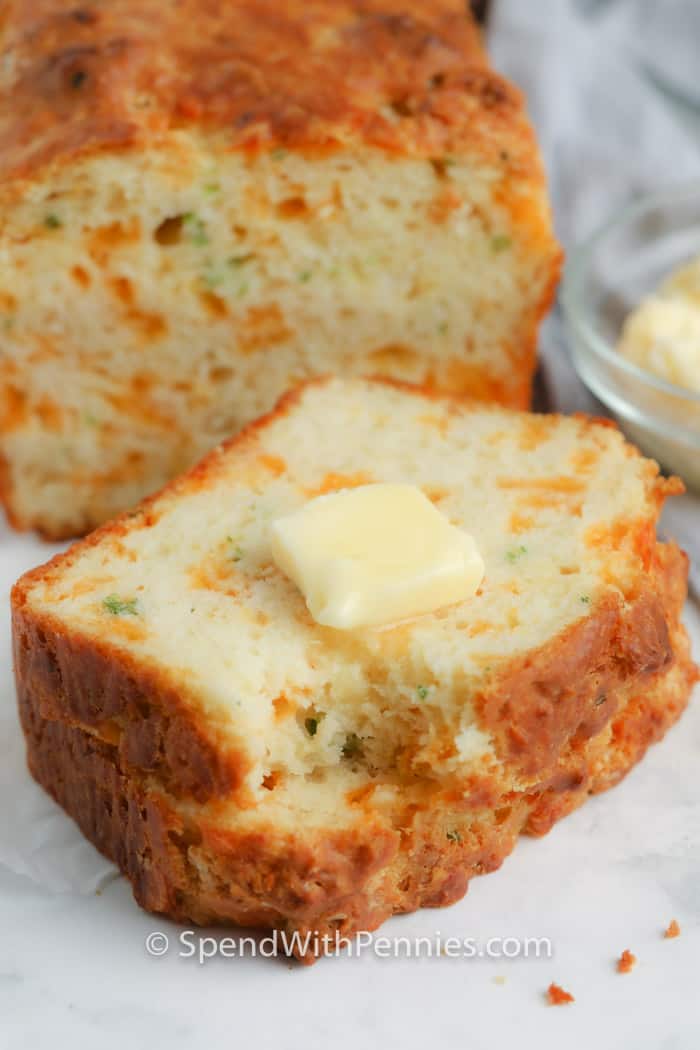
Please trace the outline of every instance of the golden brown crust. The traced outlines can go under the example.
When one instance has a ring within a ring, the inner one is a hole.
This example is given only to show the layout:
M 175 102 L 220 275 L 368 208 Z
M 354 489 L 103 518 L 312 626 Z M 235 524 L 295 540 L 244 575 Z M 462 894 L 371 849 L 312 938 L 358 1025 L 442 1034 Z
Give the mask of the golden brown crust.
M 214 872 L 228 864 L 228 906 L 232 920 L 244 925 L 268 925 L 283 916 L 300 917 L 344 899 L 362 885 L 396 853 L 399 834 L 374 827 L 360 843 L 347 831 L 326 831 L 321 840 L 308 842 L 264 830 L 230 836 L 213 826 L 207 831 L 187 824 L 167 803 L 161 792 L 148 791 L 141 780 L 124 776 L 116 749 L 75 728 L 44 718 L 35 699 L 26 692 L 21 697 L 20 712 L 27 741 L 29 767 L 34 776 L 74 818 L 88 838 L 130 877 L 138 900 L 148 909 L 205 922 L 207 914 L 206 896 L 196 893 L 197 879 L 192 859 L 201 849 L 204 835 L 208 835 L 207 849 L 222 851 L 222 863 L 214 862 Z
M 107 5 L 88 0 L 67 7 L 61 0 L 6 0 L 0 15 L 0 49 L 3 54 L 2 92 L 13 100 L 0 117 L 0 154 L 5 177 L 33 177 L 43 166 L 85 154 L 157 143 L 169 132 L 184 126 L 221 132 L 222 147 L 254 152 L 274 148 L 326 150 L 358 142 L 392 152 L 430 157 L 474 152 L 517 175 L 541 177 L 532 132 L 524 116 L 520 92 L 489 69 L 476 28 L 462 0 L 290 0 L 283 5 L 274 0 L 182 0 L 176 5 L 155 0 L 113 0 Z
M 527 776 L 539 775 L 552 766 L 567 740 L 576 735 L 588 738 L 600 731 L 614 713 L 616 693 L 625 683 L 638 682 L 668 668 L 672 660 L 672 650 L 667 623 L 656 585 L 652 584 L 647 592 L 628 606 L 607 597 L 584 619 L 573 625 L 540 649 L 517 658 L 477 700 L 477 710 L 481 726 L 492 733 L 497 743 L 497 753 Z M 686 565 L 679 557 L 675 571 L 682 575 Z
M 558 785 L 549 783 L 520 794 L 511 792 L 490 810 L 453 807 L 450 815 L 460 832 L 445 836 L 446 799 L 437 793 L 421 805 L 408 806 L 392 825 L 367 808 L 364 820 L 351 826 L 290 834 L 263 824 L 255 832 L 217 828 L 214 810 L 193 822 L 178 813 L 159 790 L 146 787 L 142 779 L 123 775 L 117 750 L 77 729 L 43 719 L 38 702 L 29 694 L 22 695 L 21 710 L 32 774 L 73 817 L 90 840 L 130 878 L 137 901 L 145 908 L 187 922 L 264 926 L 328 936 L 351 936 L 358 931 L 375 929 L 392 914 L 452 903 L 465 894 L 470 877 L 496 869 L 514 846 L 519 832 L 542 833 L 592 794 L 616 783 L 681 714 L 696 674 L 681 651 L 678 668 L 660 677 L 651 690 L 639 694 L 620 717 L 623 732 L 604 732 L 562 757 Z M 308 963 L 316 957 L 313 941 L 307 952 L 299 952 Z
M 690 693 L 697 679 L 697 670 L 690 659 L 683 629 L 675 631 L 676 653 L 675 687 L 666 689 L 662 678 L 631 692 L 618 707 L 618 712 L 600 736 L 589 741 L 574 736 L 563 752 L 548 785 L 542 784 L 523 830 L 529 835 L 540 836 L 547 833 L 556 822 L 583 803 L 590 795 L 600 793 L 613 787 L 641 760 L 651 744 L 661 739 L 668 728 L 676 722 L 685 709 Z M 650 703 L 649 696 L 658 693 L 664 698 Z
M 241 753 L 220 750 L 211 729 L 187 706 L 187 699 L 156 669 L 142 665 L 124 652 L 117 654 L 106 644 L 98 644 L 68 631 L 57 619 L 31 615 L 22 603 L 16 602 L 13 611 L 13 654 L 18 696 L 33 695 L 44 717 L 80 725 L 117 742 L 120 760 L 125 768 L 157 775 L 174 795 L 186 794 L 203 801 L 213 795 L 229 796 L 240 788 L 246 772 L 246 759 Z

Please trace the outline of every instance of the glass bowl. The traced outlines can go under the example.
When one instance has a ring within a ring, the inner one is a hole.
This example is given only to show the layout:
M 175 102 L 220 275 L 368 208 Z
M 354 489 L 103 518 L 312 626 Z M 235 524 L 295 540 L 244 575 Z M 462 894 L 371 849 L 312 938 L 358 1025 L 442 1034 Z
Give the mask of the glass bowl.
M 575 367 L 587 387 L 609 409 L 632 440 L 666 470 L 682 477 L 688 487 L 700 491 L 700 394 L 672 384 L 644 370 L 617 352 L 616 347 L 623 323 L 631 311 L 673 271 L 700 254 L 700 182 L 639 198 L 632 206 L 619 212 L 597 233 L 573 252 L 566 266 L 562 301 Z

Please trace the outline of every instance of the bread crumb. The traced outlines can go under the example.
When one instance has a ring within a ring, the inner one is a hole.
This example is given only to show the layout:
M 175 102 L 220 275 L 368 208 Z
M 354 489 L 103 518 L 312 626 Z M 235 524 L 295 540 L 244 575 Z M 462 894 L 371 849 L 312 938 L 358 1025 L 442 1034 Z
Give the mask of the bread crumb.
M 506 977 L 503 975 L 497 975 L 492 978 L 493 983 L 500 985 L 504 985 L 506 982 Z
M 575 1001 L 573 996 L 568 992 L 555 983 L 551 983 L 547 991 L 547 998 L 549 1005 L 555 1006 L 568 1004 Z
M 625 974 L 630 972 L 636 964 L 637 960 L 635 955 L 626 948 L 622 953 L 616 964 L 617 972 Z
M 665 931 L 663 935 L 665 939 L 670 939 L 677 938 L 681 932 L 680 927 L 676 919 L 672 919 Z

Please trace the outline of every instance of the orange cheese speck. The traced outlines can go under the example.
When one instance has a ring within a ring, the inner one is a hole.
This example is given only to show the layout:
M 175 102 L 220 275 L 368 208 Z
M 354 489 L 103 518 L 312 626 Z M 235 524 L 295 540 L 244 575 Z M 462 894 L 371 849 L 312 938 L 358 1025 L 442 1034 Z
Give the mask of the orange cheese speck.
M 267 454 L 262 454 L 259 458 L 260 465 L 267 469 L 275 476 L 281 476 L 285 471 L 287 466 L 285 460 L 278 456 Z
M 584 488 L 583 483 L 574 477 L 558 476 L 539 478 L 497 478 L 497 484 L 499 488 L 507 490 L 530 490 L 563 493 L 581 493 Z
M 580 449 L 573 453 L 570 460 L 572 468 L 576 473 L 585 474 L 590 474 L 600 457 L 600 449 Z
M 373 479 L 368 473 L 361 471 L 353 474 L 344 474 L 332 472 L 325 475 L 323 480 L 318 488 L 306 490 L 309 496 L 324 495 L 344 489 L 353 488 L 372 483 Z
M 548 438 L 556 425 L 556 421 L 553 417 L 541 415 L 534 415 L 523 419 L 522 428 L 518 441 L 519 448 L 526 451 L 533 451 Z
M 618 960 L 616 966 L 617 972 L 624 974 L 629 973 L 635 966 L 637 961 L 636 957 L 632 952 L 627 949 L 625 949 Z
M 294 713 L 297 707 L 283 692 L 273 699 L 272 704 L 274 712 L 274 717 L 276 721 L 282 721 Z
M 534 527 L 535 522 L 533 517 L 529 515 L 513 512 L 510 517 L 509 522 L 509 531 L 514 534 L 518 535 L 524 532 L 528 531 Z
M 554 982 L 552 982 L 547 990 L 547 998 L 549 1005 L 555 1006 L 568 1004 L 575 1001 L 573 996 Z

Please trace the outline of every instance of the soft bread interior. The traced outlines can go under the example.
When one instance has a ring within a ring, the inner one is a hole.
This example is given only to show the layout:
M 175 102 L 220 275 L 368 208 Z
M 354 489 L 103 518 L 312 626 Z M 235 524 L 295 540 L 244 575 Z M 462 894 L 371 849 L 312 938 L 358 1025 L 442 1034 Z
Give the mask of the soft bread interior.
M 235 747 L 249 758 L 248 786 L 257 798 L 280 776 L 304 776 L 341 766 L 411 777 L 463 777 L 493 762 L 492 741 L 475 716 L 474 698 L 497 688 L 498 676 L 583 622 L 600 623 L 623 613 L 649 579 L 647 568 L 654 549 L 654 522 L 662 496 L 655 465 L 641 458 L 614 428 L 579 419 L 528 416 L 489 408 L 463 408 L 368 382 L 334 380 L 308 386 L 283 405 L 277 414 L 169 488 L 152 504 L 83 544 L 37 578 L 26 594 L 26 610 L 56 617 L 65 628 L 96 644 L 106 644 L 170 681 L 225 748 Z M 382 630 L 341 632 L 315 625 L 297 588 L 272 564 L 269 542 L 269 522 L 319 493 L 372 481 L 398 481 L 418 484 L 452 522 L 473 534 L 486 565 L 485 580 L 475 598 Z
M 9 195 L 0 222 L 0 453 L 6 461 L 13 516 L 55 534 L 85 530 L 156 488 L 264 410 L 297 380 L 319 373 L 380 374 L 525 407 L 534 365 L 535 327 L 550 289 L 558 253 L 550 235 L 546 205 L 537 183 L 515 179 L 506 193 L 502 172 L 474 158 L 395 159 L 378 149 L 356 148 L 317 157 L 276 150 L 251 157 L 217 148 L 210 138 L 173 131 L 166 147 L 91 157 L 51 172 L 50 178 Z

